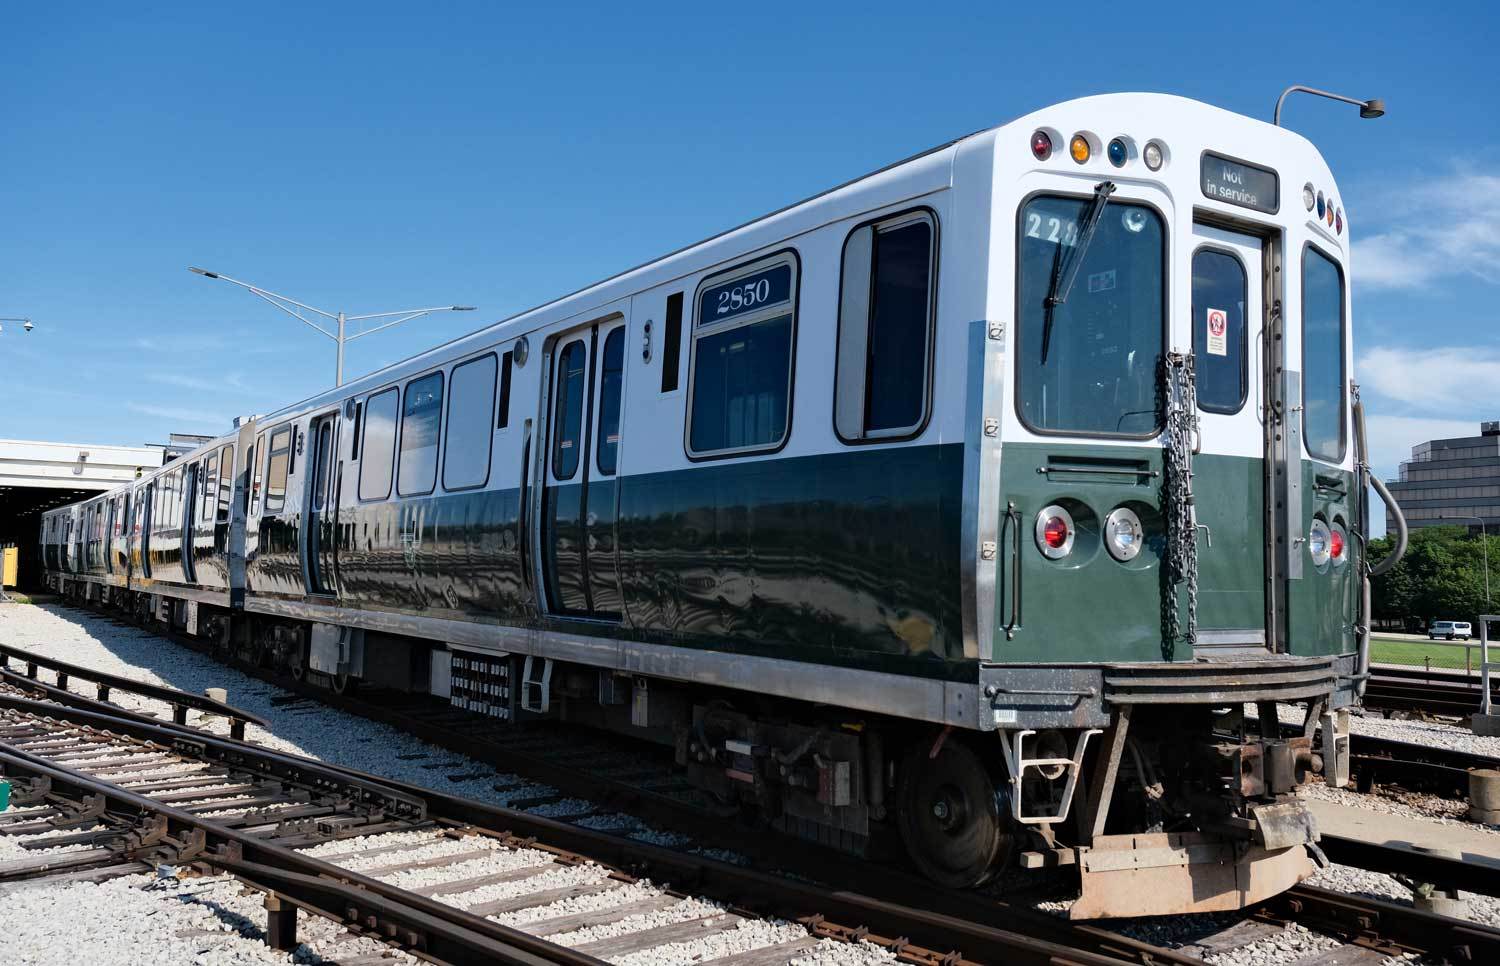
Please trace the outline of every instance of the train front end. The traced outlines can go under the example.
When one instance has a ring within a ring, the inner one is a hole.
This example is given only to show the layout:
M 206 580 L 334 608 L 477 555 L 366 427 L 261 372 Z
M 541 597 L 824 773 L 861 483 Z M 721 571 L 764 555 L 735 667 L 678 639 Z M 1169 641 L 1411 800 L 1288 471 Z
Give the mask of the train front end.
M 1314 822 L 1297 791 L 1313 780 L 1341 784 L 1347 773 L 1347 711 L 1359 690 L 1364 491 L 1355 441 L 1348 277 L 1349 227 L 1340 192 L 1318 151 L 1296 133 L 1192 101 L 1161 95 L 1125 94 L 1088 98 L 1045 109 L 995 131 L 990 303 L 982 343 L 982 390 L 972 393 L 973 626 L 989 723 L 1000 735 L 1008 780 L 1002 805 L 1024 867 L 1076 863 L 1083 883 L 1074 918 L 1237 909 L 1309 876 L 1321 859 Z

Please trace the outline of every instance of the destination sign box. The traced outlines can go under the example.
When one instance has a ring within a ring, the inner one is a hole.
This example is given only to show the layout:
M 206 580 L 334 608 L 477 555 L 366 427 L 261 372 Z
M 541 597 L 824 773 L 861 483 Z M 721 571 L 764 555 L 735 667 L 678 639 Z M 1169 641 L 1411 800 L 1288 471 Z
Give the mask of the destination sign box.
M 1279 179 L 1274 171 L 1244 162 L 1207 152 L 1202 155 L 1200 164 L 1202 193 L 1208 198 L 1274 215 L 1279 209 Z
M 782 263 L 751 275 L 705 289 L 700 296 L 698 326 L 704 326 L 726 321 L 790 301 L 792 273 L 790 265 Z

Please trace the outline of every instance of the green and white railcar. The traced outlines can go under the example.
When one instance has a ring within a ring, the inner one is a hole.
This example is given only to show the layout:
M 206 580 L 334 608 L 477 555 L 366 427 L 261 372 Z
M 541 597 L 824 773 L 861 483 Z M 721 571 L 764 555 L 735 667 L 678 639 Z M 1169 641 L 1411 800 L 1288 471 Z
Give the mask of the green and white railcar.
M 782 830 L 857 851 L 884 828 L 900 834 L 921 870 L 948 885 L 979 884 L 1007 864 L 1077 866 L 1084 884 L 1075 917 L 1237 908 L 1311 873 L 1316 834 L 1294 791 L 1308 780 L 1343 781 L 1348 754 L 1339 712 L 1357 700 L 1362 678 L 1364 469 L 1355 445 L 1347 224 L 1336 182 L 1317 150 L 1297 133 L 1175 96 L 1121 94 L 1072 100 L 947 144 L 264 417 L 115 495 L 140 515 L 109 559 L 127 572 L 129 605 L 294 673 L 424 691 L 496 717 L 557 716 L 672 742 L 691 776 L 725 798 L 750 803 Z M 1243 707 L 1299 701 L 1307 723 L 1290 736 L 1246 724 Z

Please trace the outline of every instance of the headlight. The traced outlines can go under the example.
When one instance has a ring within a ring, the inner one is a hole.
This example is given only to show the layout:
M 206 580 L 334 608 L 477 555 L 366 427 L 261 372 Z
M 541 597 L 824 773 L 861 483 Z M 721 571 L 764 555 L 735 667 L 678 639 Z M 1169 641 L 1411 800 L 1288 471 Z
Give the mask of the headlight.
M 1133 559 L 1139 554 L 1144 538 L 1143 527 L 1136 513 L 1126 507 L 1118 507 L 1109 514 L 1105 522 L 1105 542 L 1108 553 L 1115 559 L 1122 562 L 1127 562 Z
M 1074 521 L 1069 512 L 1061 506 L 1049 505 L 1038 514 L 1035 526 L 1035 537 L 1038 548 L 1048 559 L 1060 559 L 1067 556 L 1073 548 L 1075 533 Z
M 1328 526 L 1323 520 L 1315 518 L 1310 528 L 1308 542 L 1308 548 L 1314 564 L 1319 567 L 1323 567 L 1329 562 L 1331 555 L 1332 535 Z

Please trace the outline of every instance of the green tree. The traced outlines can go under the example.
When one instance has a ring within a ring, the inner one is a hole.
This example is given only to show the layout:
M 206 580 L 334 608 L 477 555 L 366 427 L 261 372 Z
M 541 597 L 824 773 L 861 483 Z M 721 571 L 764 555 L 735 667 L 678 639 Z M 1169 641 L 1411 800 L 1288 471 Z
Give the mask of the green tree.
M 1487 604 L 1485 593 L 1485 545 L 1477 534 L 1471 536 L 1465 526 L 1440 526 L 1412 530 L 1406 555 L 1391 571 L 1375 579 L 1372 589 L 1372 615 L 1379 620 L 1399 620 L 1413 630 L 1424 628 L 1434 619 L 1472 620 L 1494 608 L 1493 596 Z M 1389 536 L 1369 542 L 1369 555 L 1372 562 L 1381 559 L 1393 550 L 1394 540 Z M 1489 553 L 1500 565 L 1500 537 L 1487 537 Z

